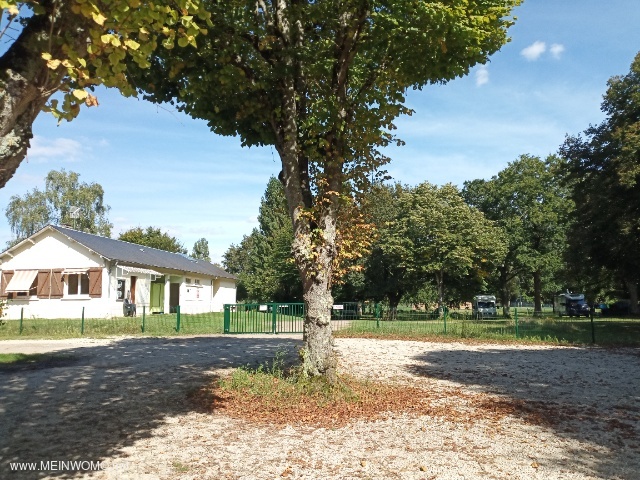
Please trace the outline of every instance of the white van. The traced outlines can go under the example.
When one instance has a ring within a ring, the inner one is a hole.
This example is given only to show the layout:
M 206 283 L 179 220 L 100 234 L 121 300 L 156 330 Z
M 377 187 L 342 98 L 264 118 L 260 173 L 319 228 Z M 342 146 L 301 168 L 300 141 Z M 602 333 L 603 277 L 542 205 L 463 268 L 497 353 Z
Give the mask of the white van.
M 492 295 L 478 295 L 473 297 L 472 310 L 472 314 L 474 318 L 480 318 L 495 317 L 497 316 L 496 297 Z

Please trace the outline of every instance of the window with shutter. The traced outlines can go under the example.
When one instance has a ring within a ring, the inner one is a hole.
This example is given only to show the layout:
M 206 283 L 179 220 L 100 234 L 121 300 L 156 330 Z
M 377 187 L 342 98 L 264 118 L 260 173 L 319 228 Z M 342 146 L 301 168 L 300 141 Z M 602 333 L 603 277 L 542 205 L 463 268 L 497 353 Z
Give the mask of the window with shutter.
M 37 294 L 38 298 L 49 298 L 51 290 L 51 270 L 41 270 L 38 272 L 37 283 Z
M 14 273 L 13 271 L 3 271 L 0 281 L 0 298 L 9 299 L 13 298 L 13 294 L 11 292 L 9 293 L 6 292 L 6 288 Z
M 101 297 L 102 293 L 102 271 L 101 267 L 96 269 L 89 269 L 89 281 L 88 292 L 90 296 L 94 298 Z
M 63 298 L 63 284 L 62 280 L 63 274 L 63 270 L 61 269 L 59 270 L 53 270 L 51 277 L 51 289 L 50 298 Z

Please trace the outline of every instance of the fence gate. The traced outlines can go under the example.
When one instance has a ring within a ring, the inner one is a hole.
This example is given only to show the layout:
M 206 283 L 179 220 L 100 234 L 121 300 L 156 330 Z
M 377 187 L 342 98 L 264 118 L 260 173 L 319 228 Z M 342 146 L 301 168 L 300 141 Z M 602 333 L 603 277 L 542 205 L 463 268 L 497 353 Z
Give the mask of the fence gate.
M 303 333 L 305 310 L 303 303 L 258 303 L 254 304 L 224 304 L 224 333 L 237 334 L 276 333 Z

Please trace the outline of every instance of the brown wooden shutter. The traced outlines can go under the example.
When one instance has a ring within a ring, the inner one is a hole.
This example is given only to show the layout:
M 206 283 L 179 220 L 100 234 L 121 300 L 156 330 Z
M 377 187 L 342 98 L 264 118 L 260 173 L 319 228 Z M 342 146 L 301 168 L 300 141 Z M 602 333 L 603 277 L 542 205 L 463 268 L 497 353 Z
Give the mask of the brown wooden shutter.
M 37 278 L 37 294 L 38 298 L 49 298 L 51 291 L 51 270 L 39 270 Z
M 51 285 L 50 298 L 63 298 L 63 287 L 62 276 L 63 270 L 61 269 L 59 270 L 52 270 L 51 281 Z
M 0 281 L 0 298 L 6 299 L 11 298 L 14 296 L 10 293 L 9 294 L 5 291 L 7 286 L 14 274 L 14 271 L 3 271 Z
M 89 269 L 89 293 L 90 297 L 96 298 L 102 296 L 102 268 Z

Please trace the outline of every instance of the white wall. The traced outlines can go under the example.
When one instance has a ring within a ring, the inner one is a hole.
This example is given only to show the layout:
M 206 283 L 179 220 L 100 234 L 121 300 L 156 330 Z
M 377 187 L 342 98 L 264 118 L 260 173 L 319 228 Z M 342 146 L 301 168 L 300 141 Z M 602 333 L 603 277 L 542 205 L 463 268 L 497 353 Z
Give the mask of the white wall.
M 195 275 L 185 276 L 182 279 L 182 283 L 180 287 L 180 299 L 181 313 L 191 313 L 189 314 L 212 312 L 212 279 Z M 185 282 L 187 278 L 191 281 L 189 283 Z M 196 285 L 196 279 L 200 283 Z
M 34 239 L 35 244 L 28 242 L 12 253 L 14 257 L 4 256 L 0 265 L 1 270 L 23 270 L 78 269 L 104 267 L 105 263 L 102 257 L 88 250 L 55 231 L 50 231 Z M 23 314 L 25 318 L 80 318 L 85 307 L 85 318 L 93 312 L 104 312 L 108 302 L 105 297 L 105 293 L 108 287 L 108 278 L 107 271 L 103 268 L 102 279 L 103 298 L 91 298 L 87 295 L 67 296 L 60 299 L 40 299 L 36 296 L 16 298 L 9 300 L 4 318 L 11 319 L 18 319 Z M 63 287 L 66 291 L 66 282 Z
M 218 278 L 220 279 L 215 280 L 213 285 L 214 295 L 212 301 L 212 311 L 216 311 L 218 312 L 223 311 L 223 304 L 232 304 L 236 303 L 236 285 L 234 280 L 230 279 Z
M 56 232 L 52 235 L 42 236 L 36 239 L 35 245 L 28 242 L 17 251 L 13 252 L 14 258 L 5 255 L 0 266 L 3 270 L 24 270 L 78 268 L 91 268 L 104 266 L 103 258 Z
M 54 230 L 50 230 L 35 239 L 35 244 L 27 242 L 16 251 L 12 252 L 13 258 L 6 255 L 1 258 L 0 269 L 6 270 L 83 269 L 102 267 L 102 298 L 93 298 L 82 296 L 64 297 L 60 299 L 40 299 L 35 296 L 9 300 L 4 319 L 19 319 L 23 308 L 24 318 L 81 318 L 83 306 L 85 318 L 109 318 L 123 315 L 123 302 L 117 300 L 117 278 L 125 279 L 125 292 L 130 289 L 132 275 L 137 276 L 136 289 L 136 309 L 138 315 L 142 315 L 143 306 L 149 311 L 151 275 L 145 274 L 124 272 L 99 256 Z M 215 279 L 189 274 L 178 276 L 168 274 L 164 277 L 168 280 L 165 290 L 165 312 L 169 313 L 169 280 L 180 282 L 180 304 L 182 313 L 202 313 L 223 310 L 224 303 L 236 303 L 235 281 L 228 279 Z M 194 279 L 200 280 L 200 285 L 194 285 Z M 184 283 L 186 278 L 191 279 L 191 284 Z

